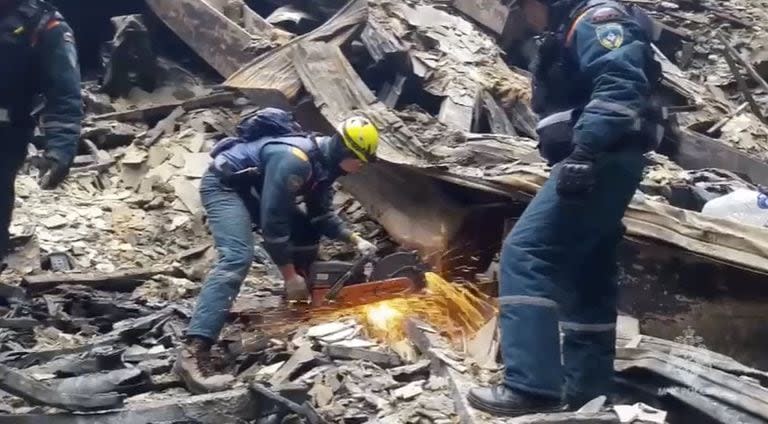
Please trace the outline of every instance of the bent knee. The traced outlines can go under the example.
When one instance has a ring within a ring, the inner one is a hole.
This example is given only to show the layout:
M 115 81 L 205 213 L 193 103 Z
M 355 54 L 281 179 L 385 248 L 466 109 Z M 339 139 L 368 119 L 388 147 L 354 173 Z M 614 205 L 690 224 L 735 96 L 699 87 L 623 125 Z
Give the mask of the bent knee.
M 218 249 L 219 260 L 218 258 L 218 267 L 228 272 L 237 274 L 243 278 L 246 276 L 254 260 L 254 252 L 253 248 L 238 247 L 236 248 L 227 247 Z

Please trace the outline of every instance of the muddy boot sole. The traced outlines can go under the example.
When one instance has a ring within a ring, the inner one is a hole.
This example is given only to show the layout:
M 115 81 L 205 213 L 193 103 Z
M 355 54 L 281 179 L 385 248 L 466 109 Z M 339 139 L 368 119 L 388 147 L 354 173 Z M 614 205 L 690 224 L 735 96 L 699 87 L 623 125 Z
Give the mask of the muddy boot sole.
M 235 380 L 232 376 L 223 374 L 206 377 L 196 378 L 187 370 L 181 364 L 181 362 L 178 358 L 174 364 L 173 371 L 184 383 L 188 391 L 194 394 L 202 394 L 218 392 L 228 390 L 234 384 Z

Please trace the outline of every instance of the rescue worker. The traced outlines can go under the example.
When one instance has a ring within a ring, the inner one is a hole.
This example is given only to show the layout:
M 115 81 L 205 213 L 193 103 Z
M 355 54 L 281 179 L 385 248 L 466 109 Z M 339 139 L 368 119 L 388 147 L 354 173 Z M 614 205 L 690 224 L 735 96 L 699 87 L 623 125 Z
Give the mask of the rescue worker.
M 515 416 L 578 407 L 597 396 L 611 393 L 615 348 L 617 287 L 616 276 L 617 246 L 625 232 L 621 220 L 641 180 L 644 164 L 644 153 L 656 147 L 663 132 L 663 110 L 654 106 L 651 95 L 662 74 L 649 43 L 658 34 L 647 15 L 609 0 L 586 1 L 582 0 L 521 0 L 521 7 L 529 26 L 537 33 L 544 33 L 533 68 L 533 108 L 541 119 L 538 128 L 541 155 L 554 165 L 549 179 L 541 188 L 503 243 L 500 268 L 500 310 L 501 350 L 505 368 L 504 383 L 493 387 L 472 389 L 467 398 L 474 407 L 493 414 Z
M 33 159 L 41 172 L 40 186 L 44 189 L 52 189 L 59 185 L 66 176 L 76 153 L 83 115 L 80 87 L 80 74 L 73 32 L 53 6 L 41 0 L 0 0 L 0 109 L 0 216 L 0 261 L 9 252 L 9 230 L 15 199 L 14 185 L 17 173 L 26 158 L 28 144 L 32 138 L 36 123 L 32 115 L 41 93 L 45 99 L 41 129 L 45 136 L 46 147 L 43 155 Z
M 216 341 L 227 317 L 231 305 L 254 260 L 254 238 L 251 226 L 256 225 L 261 229 L 266 249 L 283 276 L 287 300 L 306 301 L 309 296 L 306 278 L 309 267 L 317 258 L 320 236 L 350 242 L 364 255 L 375 254 L 376 246 L 348 229 L 332 209 L 333 183 L 341 175 L 357 173 L 366 164 L 375 160 L 379 139 L 377 128 L 366 118 L 356 117 L 345 120 L 334 136 L 317 138 L 302 133 L 288 112 L 277 109 L 267 109 L 257 118 L 270 120 L 286 127 L 285 122 L 292 122 L 284 135 L 255 138 L 247 134 L 249 130 L 239 131 L 245 139 L 232 143 L 220 142 L 213 154 L 215 158 L 209 170 L 202 179 L 200 192 L 218 254 L 218 260 L 203 286 L 187 332 L 187 339 L 175 364 L 175 370 L 192 393 L 202 393 L 224 390 L 232 383 L 232 375 L 214 375 L 208 359 L 210 348 Z M 303 197 L 304 211 L 297 206 L 298 197 Z

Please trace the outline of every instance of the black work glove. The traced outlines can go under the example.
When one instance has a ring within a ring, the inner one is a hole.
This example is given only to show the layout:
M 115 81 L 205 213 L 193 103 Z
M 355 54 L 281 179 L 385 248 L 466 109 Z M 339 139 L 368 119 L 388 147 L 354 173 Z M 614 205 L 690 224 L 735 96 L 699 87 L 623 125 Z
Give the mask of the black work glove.
M 41 156 L 37 156 L 30 159 L 31 164 L 39 169 L 39 184 L 42 189 L 49 190 L 54 189 L 59 186 L 69 173 L 69 166 L 61 162 L 60 160 L 53 156 L 48 154 L 45 154 Z
M 574 151 L 567 158 L 562 161 L 557 183 L 557 192 L 562 196 L 572 196 L 590 192 L 594 188 L 595 182 L 595 155 L 577 146 Z

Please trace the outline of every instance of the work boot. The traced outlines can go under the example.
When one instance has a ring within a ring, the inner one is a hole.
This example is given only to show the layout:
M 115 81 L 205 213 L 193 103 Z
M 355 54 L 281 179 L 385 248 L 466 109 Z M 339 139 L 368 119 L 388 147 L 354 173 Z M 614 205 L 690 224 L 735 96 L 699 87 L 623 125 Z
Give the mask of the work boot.
M 211 368 L 210 361 L 210 344 L 199 338 L 192 338 L 188 342 L 184 343 L 179 353 L 173 369 L 174 373 L 182 379 L 189 391 L 195 394 L 200 394 L 223 391 L 229 388 L 234 381 L 234 376 L 223 374 L 215 374 Z
M 295 274 L 293 278 L 285 280 L 285 296 L 288 301 L 305 302 L 309 301 L 310 293 L 306 281 L 301 275 Z
M 512 416 L 512 417 L 536 413 L 543 413 L 561 411 L 562 405 L 558 398 L 554 398 L 534 395 L 525 393 L 511 389 L 502 384 L 487 388 L 475 388 L 471 389 L 467 397 L 470 405 L 479 410 L 495 415 Z

